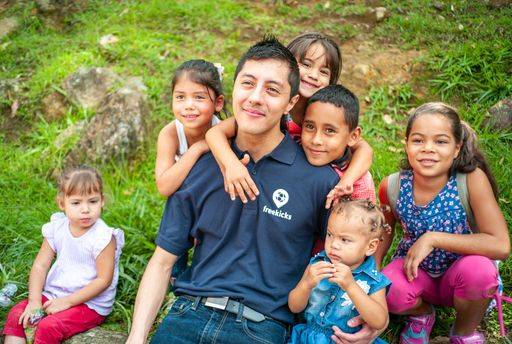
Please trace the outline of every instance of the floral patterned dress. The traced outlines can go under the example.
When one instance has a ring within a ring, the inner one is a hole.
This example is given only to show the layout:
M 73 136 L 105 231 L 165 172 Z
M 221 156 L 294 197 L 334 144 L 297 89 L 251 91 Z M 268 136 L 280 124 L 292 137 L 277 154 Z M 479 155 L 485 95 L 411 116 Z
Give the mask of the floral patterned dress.
M 471 232 L 465 210 L 460 200 L 455 173 L 450 177 L 447 183 L 434 199 L 426 205 L 422 206 L 415 205 L 413 195 L 413 173 L 409 170 L 405 170 L 400 173 L 400 189 L 396 206 L 396 211 L 404 232 L 404 234 L 397 248 L 394 258 L 405 256 L 412 245 L 426 232 L 442 232 L 456 234 L 470 234 Z M 461 255 L 440 249 L 435 249 L 419 264 L 421 268 L 432 276 L 436 277 L 444 273 Z

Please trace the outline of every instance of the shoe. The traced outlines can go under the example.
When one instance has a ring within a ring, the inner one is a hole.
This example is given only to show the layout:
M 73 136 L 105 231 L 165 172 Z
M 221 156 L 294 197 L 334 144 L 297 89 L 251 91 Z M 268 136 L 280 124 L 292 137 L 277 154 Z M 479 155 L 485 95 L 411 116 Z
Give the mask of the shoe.
M 474 332 L 473 334 L 465 336 L 453 335 L 450 336 L 449 344 L 484 344 L 485 342 L 485 338 L 483 334 L 478 332 Z
M 435 321 L 435 312 L 432 307 L 432 313 L 426 315 L 414 316 L 410 316 L 407 318 L 405 326 L 400 335 L 400 344 L 429 344 L 429 337 Z

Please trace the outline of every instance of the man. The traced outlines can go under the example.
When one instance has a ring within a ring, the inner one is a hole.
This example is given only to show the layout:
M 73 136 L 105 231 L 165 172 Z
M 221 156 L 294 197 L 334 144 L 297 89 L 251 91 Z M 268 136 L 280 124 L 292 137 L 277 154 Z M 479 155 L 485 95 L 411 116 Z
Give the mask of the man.
M 326 194 L 338 182 L 335 173 L 328 167 L 319 168 L 309 165 L 300 147 L 287 135 L 280 131 L 280 118 L 295 105 L 300 79 L 298 67 L 292 54 L 275 39 L 267 39 L 252 46 L 240 61 L 236 69 L 233 96 L 233 112 L 238 125 L 237 135 L 232 145 L 233 151 L 241 158 L 245 152 L 252 158 L 247 166 L 261 193 L 256 200 L 245 204 L 238 200 L 232 201 L 224 190 L 222 175 L 212 155 L 208 153 L 198 161 L 181 187 L 167 202 L 156 242 L 157 247 L 145 271 L 137 295 L 132 327 L 128 343 L 144 343 L 167 290 L 171 270 L 176 258 L 192 246 L 192 237 L 200 243 L 195 247 L 192 265 L 176 280 L 175 293 L 178 297 L 152 339 L 152 343 L 249 343 L 253 342 L 284 343 L 288 328 L 294 319 L 287 305 L 288 292 L 296 285 L 309 261 L 313 240 L 318 231 L 324 232 L 326 217 L 324 206 Z

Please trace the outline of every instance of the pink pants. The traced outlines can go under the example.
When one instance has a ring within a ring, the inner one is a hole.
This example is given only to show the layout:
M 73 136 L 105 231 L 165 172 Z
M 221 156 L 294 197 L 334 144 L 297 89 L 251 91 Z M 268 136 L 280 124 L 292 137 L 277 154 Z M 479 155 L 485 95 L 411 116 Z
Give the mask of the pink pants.
M 34 344 L 57 344 L 74 335 L 96 327 L 104 321 L 105 317 L 100 315 L 95 311 L 89 308 L 85 304 L 81 304 L 51 315 L 45 316 L 37 325 L 34 337 Z M 24 300 L 17 304 L 9 311 L 3 332 L 4 335 L 9 335 L 24 338 L 26 339 L 23 326 L 18 324 L 18 320 L 28 304 L 28 300 Z M 48 300 L 44 295 L 41 300 L 43 304 Z
M 394 260 L 381 271 L 393 282 L 387 295 L 388 312 L 398 314 L 415 307 L 419 298 L 431 304 L 453 307 L 454 303 L 454 297 L 467 300 L 475 300 L 492 297 L 494 289 L 498 286 L 498 272 L 493 262 L 486 257 L 475 255 L 470 255 L 462 257 L 452 264 L 444 274 L 434 279 L 423 270 L 418 268 L 418 277 L 409 283 L 403 269 L 403 258 L 398 258 Z

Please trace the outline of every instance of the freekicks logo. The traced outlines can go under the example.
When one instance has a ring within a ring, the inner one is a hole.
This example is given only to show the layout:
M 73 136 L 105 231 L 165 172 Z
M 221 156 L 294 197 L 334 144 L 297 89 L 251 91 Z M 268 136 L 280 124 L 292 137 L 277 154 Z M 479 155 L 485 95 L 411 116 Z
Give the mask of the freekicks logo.
M 273 216 L 279 217 L 287 220 L 291 220 L 293 216 L 289 214 L 285 211 L 279 210 L 279 208 L 283 207 L 287 202 L 288 204 L 289 197 L 288 193 L 286 190 L 282 189 L 276 189 L 272 195 L 272 199 L 274 203 L 278 209 L 273 209 L 270 208 L 265 205 L 264 204 L 263 211 L 265 213 L 267 213 Z

